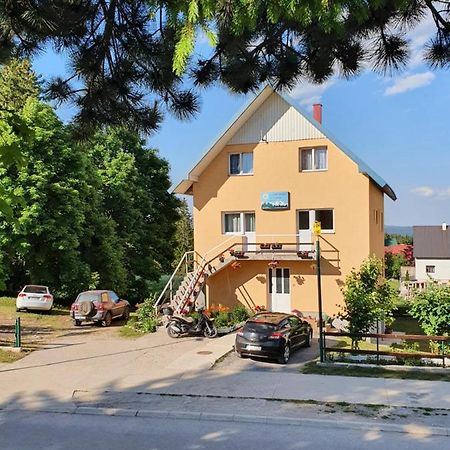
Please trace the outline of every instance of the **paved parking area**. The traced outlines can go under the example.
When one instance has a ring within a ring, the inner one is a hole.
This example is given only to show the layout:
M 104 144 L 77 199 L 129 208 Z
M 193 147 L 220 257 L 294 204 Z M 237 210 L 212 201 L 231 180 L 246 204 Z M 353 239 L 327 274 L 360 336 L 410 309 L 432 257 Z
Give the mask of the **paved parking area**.
M 318 357 L 319 351 L 318 340 L 314 337 L 310 347 L 303 347 L 297 350 L 291 357 L 287 365 L 280 364 L 274 360 L 270 360 L 259 358 L 240 358 L 233 352 L 228 355 L 220 362 L 216 363 L 213 370 L 228 370 L 237 372 L 246 371 L 287 372 L 294 372 L 298 373 L 302 365 Z

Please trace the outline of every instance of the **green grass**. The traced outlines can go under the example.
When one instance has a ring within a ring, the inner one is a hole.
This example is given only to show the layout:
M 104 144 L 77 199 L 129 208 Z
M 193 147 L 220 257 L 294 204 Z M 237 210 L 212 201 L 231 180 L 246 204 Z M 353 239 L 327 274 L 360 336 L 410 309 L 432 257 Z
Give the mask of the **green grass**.
M 390 279 L 389 278 L 388 283 L 395 291 L 399 291 L 400 285 L 400 284 L 399 280 L 395 279 Z
M 133 328 L 131 326 L 125 325 L 120 328 L 118 333 L 120 337 L 132 339 L 135 339 L 143 336 L 145 333 L 138 331 L 137 331 Z
M 383 368 L 344 367 L 326 367 L 318 366 L 314 361 L 304 366 L 301 370 L 302 373 L 307 374 L 330 375 L 338 376 L 361 377 L 380 378 L 403 379 L 442 381 L 450 382 L 450 372 L 442 373 L 414 371 L 396 371 Z
M 11 363 L 23 358 L 28 353 L 24 352 L 14 352 L 0 349 L 0 363 Z
M 396 317 L 391 327 L 394 332 L 396 331 L 403 332 L 406 334 L 415 335 L 423 335 L 425 334 L 419 325 L 418 321 L 411 317 L 406 316 L 402 317 Z

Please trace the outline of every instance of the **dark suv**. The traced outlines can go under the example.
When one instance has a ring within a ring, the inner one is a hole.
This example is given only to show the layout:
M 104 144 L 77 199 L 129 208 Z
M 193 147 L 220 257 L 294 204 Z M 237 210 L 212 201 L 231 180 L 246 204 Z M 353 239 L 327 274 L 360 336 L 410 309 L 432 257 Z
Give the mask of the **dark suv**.
M 310 346 L 313 333 L 312 327 L 309 323 L 294 315 L 284 313 L 268 312 L 258 314 L 247 320 L 243 328 L 237 332 L 235 344 L 235 350 L 239 357 L 250 356 L 269 358 L 277 359 L 280 363 L 285 364 L 289 361 L 290 355 L 297 349 L 302 346 Z
M 110 326 L 113 319 L 121 316 L 124 320 L 128 320 L 130 312 L 130 304 L 125 300 L 121 300 L 114 291 L 106 290 L 92 290 L 80 293 L 75 301 L 71 306 L 70 314 L 73 320 L 74 325 L 79 326 L 85 321 L 101 323 L 104 326 Z

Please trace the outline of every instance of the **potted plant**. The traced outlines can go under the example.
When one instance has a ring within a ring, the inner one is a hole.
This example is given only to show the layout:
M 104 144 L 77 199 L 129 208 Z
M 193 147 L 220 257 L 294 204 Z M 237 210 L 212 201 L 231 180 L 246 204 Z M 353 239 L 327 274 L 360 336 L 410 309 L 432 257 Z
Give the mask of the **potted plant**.
M 269 243 L 264 243 L 260 244 L 260 249 L 263 250 L 267 250 L 271 248 L 271 244 Z
M 223 253 L 218 257 L 220 258 L 218 258 L 221 263 L 223 263 L 225 261 L 225 257 Z
M 229 252 L 231 256 L 234 256 L 235 252 L 235 250 L 234 249 L 230 249 Z
M 282 249 L 282 244 L 278 243 L 273 243 L 272 245 L 272 249 L 274 250 L 278 250 Z
M 245 253 L 246 252 L 240 251 L 235 251 L 234 253 L 234 257 L 239 258 L 240 258 L 244 257 Z

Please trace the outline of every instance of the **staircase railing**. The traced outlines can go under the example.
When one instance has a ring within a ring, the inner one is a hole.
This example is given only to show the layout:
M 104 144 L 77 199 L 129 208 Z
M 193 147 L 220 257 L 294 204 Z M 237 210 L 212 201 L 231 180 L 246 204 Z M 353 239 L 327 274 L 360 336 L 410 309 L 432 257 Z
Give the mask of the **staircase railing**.
M 187 251 L 182 257 L 170 277 L 154 305 L 156 309 L 159 306 L 166 300 L 172 302 L 174 294 L 180 283 L 178 283 L 177 276 L 184 278 L 187 274 L 194 271 L 198 263 L 197 260 L 198 254 L 194 251 Z

